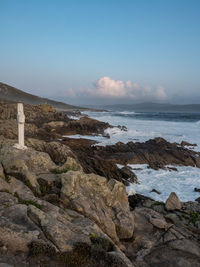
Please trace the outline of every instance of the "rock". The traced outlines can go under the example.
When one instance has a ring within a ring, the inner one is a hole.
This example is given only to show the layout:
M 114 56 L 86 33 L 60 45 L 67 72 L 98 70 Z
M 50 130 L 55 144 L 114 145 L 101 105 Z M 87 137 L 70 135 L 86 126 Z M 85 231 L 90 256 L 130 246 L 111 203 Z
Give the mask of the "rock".
M 108 235 L 116 242 L 120 239 L 124 239 L 131 238 L 133 234 L 134 226 L 133 216 L 130 212 L 125 188 L 123 184 L 114 180 L 107 181 L 106 178 L 101 177 L 94 174 L 85 174 L 79 171 L 75 172 L 71 171 L 63 175 L 61 179 L 62 183 L 61 194 L 61 199 L 66 206 L 71 208 L 79 212 L 95 221 L 104 232 Z
M 10 192 L 14 195 L 17 195 L 21 200 L 28 201 L 36 201 L 37 199 L 34 195 L 33 193 L 28 186 L 27 186 L 21 181 L 15 178 L 10 176 L 9 179 L 9 188 Z
M 168 211 L 173 210 L 180 210 L 181 208 L 181 203 L 178 197 L 175 192 L 172 192 L 166 201 L 165 206 Z
M 174 224 L 176 224 L 180 222 L 180 220 L 178 216 L 176 214 L 172 213 L 168 213 L 168 214 L 164 216 L 166 220 L 167 219 L 169 221 L 170 221 Z
M 193 147 L 197 146 L 197 144 L 192 144 L 185 141 L 182 141 L 181 144 L 182 147 L 188 146 L 192 146 Z
M 66 172 L 70 170 L 77 171 L 82 171 L 82 167 L 81 166 L 76 159 L 72 158 L 73 157 L 68 157 L 66 161 L 62 166 L 58 167 L 55 170 L 54 168 L 55 173 L 57 171 L 59 173 Z
M 121 171 L 123 171 L 124 178 L 127 182 L 132 183 L 138 183 L 138 180 L 136 175 L 132 170 L 130 167 L 126 166 L 122 168 L 121 167 Z
M 167 167 L 168 170 L 173 171 L 177 171 L 179 170 L 175 167 Z
M 200 197 L 194 200 L 197 201 L 199 204 L 200 202 Z
M 108 254 L 112 256 L 114 258 L 118 259 L 119 261 L 117 265 L 118 266 L 130 267 L 134 267 L 134 266 L 126 256 L 120 251 L 111 251 L 113 252 L 108 252 Z
M 194 241 L 193 242 L 189 240 L 185 239 L 181 239 L 183 240 L 179 240 L 171 241 L 169 244 L 169 246 L 175 249 L 180 250 L 184 253 L 190 253 L 200 258 L 200 245 Z
M 150 205 L 149 203 L 149 207 L 153 204 L 154 200 L 148 197 L 144 196 L 140 194 L 131 194 L 133 195 L 129 195 L 128 198 L 129 204 L 132 209 L 135 209 L 135 207 L 142 207 L 145 201 L 149 201 Z
M 196 192 L 200 192 L 200 188 L 194 188 L 195 193 Z
M 103 122 L 85 116 L 83 117 L 82 117 L 78 120 L 71 120 L 68 124 L 65 130 L 65 133 L 62 134 L 64 135 L 81 134 L 86 135 L 90 135 L 94 134 L 96 135 L 100 134 L 104 134 L 104 130 L 110 127 L 111 128 L 112 126 L 107 123 Z
M 5 179 L 0 177 L 0 191 L 3 192 L 4 191 L 5 192 L 9 192 L 10 188 L 9 184 L 6 180 L 5 182 Z M 9 178 L 10 177 L 6 178 L 9 179 Z
M 37 180 L 37 174 L 43 172 L 47 172 L 51 170 L 57 166 L 51 161 L 51 160 L 48 154 L 42 152 L 38 152 L 32 149 L 23 150 L 14 149 L 16 148 L 4 145 L 0 150 L 0 160 L 2 163 L 4 170 L 4 172 L 8 175 L 16 177 L 16 178 L 21 180 L 27 184 L 30 188 L 34 188 L 38 193 L 40 193 L 40 189 Z
M 3 167 L 1 163 L 0 164 L 0 178 L 6 179 L 5 178 Z
M 0 241 L 10 250 L 15 252 L 18 251 L 28 251 L 28 244 L 33 240 L 38 238 L 41 233 L 36 225 L 34 225 L 32 221 L 28 218 L 27 213 L 27 206 L 25 205 L 17 204 L 17 199 L 6 193 L 0 193 L 1 216 L 0 217 Z M 3 204 L 2 202 L 2 198 L 3 196 Z
M 68 157 L 75 158 L 77 158 L 69 147 L 65 145 L 55 141 L 51 142 L 46 142 L 41 140 L 30 138 L 29 138 L 26 143 L 27 146 L 30 146 L 36 150 L 41 152 L 45 152 L 48 153 L 51 158 L 53 162 L 59 165 L 62 165 L 67 161 Z
M 0 263 L 0 267 L 13 267 L 15 266 L 5 263 Z
M 164 229 L 165 231 L 169 229 L 172 225 L 173 224 L 169 224 L 164 220 L 166 219 L 162 219 L 158 218 L 160 219 L 156 218 L 152 218 L 151 216 L 150 221 L 150 223 L 156 227 L 160 229 Z
M 152 189 L 150 192 L 150 193 L 153 192 L 160 195 L 162 193 L 156 190 L 157 189 Z

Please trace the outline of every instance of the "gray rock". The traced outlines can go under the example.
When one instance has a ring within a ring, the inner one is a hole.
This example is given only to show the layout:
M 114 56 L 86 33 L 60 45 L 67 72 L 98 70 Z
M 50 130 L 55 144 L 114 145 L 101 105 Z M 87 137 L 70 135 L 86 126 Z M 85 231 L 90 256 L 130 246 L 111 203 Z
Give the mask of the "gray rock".
M 106 178 L 93 174 L 87 174 L 78 171 L 76 172 L 71 171 L 63 175 L 61 179 L 62 183 L 61 194 L 61 199 L 66 206 L 71 208 L 83 214 L 97 223 L 102 230 L 114 240 L 118 242 L 118 238 L 121 239 L 131 238 L 133 234 L 134 227 L 134 223 L 133 216 L 130 212 L 128 201 L 125 188 L 123 184 L 115 180 L 111 180 L 108 182 Z

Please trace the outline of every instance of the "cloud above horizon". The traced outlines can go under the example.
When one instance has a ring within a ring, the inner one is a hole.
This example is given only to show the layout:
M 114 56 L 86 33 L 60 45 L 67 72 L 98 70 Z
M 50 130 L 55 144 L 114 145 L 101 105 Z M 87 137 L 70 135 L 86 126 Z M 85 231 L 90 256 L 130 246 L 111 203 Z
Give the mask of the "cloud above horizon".
M 81 97 L 107 99 L 124 99 L 144 101 L 145 100 L 164 101 L 168 99 L 164 86 L 158 86 L 154 88 L 150 86 L 144 86 L 137 84 L 139 83 L 134 83 L 129 80 L 125 82 L 121 80 L 114 80 L 107 76 L 104 76 L 95 82 L 93 87 L 85 89 L 81 88 L 74 90 L 71 88 L 67 90 L 68 96 L 72 98 L 75 97 Z

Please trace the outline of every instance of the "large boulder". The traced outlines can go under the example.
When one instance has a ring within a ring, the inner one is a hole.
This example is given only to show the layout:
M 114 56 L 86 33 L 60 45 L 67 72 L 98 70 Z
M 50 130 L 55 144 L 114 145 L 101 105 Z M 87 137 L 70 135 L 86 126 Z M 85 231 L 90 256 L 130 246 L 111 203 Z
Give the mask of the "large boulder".
M 39 152 L 29 148 L 25 150 L 19 150 L 13 147 L 8 145 L 4 145 L 0 150 L 0 161 L 4 169 L 4 172 L 8 175 L 13 176 L 21 180 L 26 183 L 29 187 L 34 189 L 39 193 L 40 191 L 39 186 L 37 180 L 37 175 L 40 173 L 44 172 L 48 172 L 56 167 L 47 153 Z
M 181 203 L 178 197 L 175 192 L 172 192 L 166 201 L 166 202 L 165 206 L 168 211 L 179 210 L 181 209 Z
M 57 141 L 47 142 L 37 139 L 31 138 L 29 138 L 26 143 L 29 146 L 35 149 L 35 150 L 48 153 L 52 160 L 57 164 L 61 165 L 65 163 L 68 158 L 69 157 L 76 158 L 74 154 L 70 148 L 66 145 L 62 144 L 61 143 Z
M 69 171 L 68 173 L 62 174 L 61 179 L 62 184 L 61 193 L 61 200 L 66 206 L 71 208 L 75 210 L 96 222 L 103 231 L 108 235 L 117 243 L 120 239 L 127 239 L 132 237 L 134 228 L 134 222 L 133 215 L 130 213 L 128 201 L 126 193 L 125 186 L 121 183 L 115 180 L 106 181 L 108 180 L 103 177 L 93 174 L 86 174 L 82 172 L 78 171 Z

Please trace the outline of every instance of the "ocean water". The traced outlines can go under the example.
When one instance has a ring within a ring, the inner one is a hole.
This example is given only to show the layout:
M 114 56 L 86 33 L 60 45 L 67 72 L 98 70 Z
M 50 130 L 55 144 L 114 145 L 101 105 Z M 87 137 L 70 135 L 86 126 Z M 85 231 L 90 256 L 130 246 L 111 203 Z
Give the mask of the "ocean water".
M 192 147 L 196 151 L 200 151 L 200 113 L 170 113 L 148 112 L 141 112 L 139 113 L 131 111 L 112 111 L 108 112 L 84 112 L 90 117 L 106 122 L 116 126 L 123 125 L 127 127 L 127 132 L 122 131 L 118 128 L 110 128 L 105 131 L 110 134 L 111 139 L 101 137 L 103 136 L 92 137 L 101 143 L 97 145 L 105 145 L 114 144 L 119 141 L 126 143 L 129 141 L 137 141 L 142 142 L 157 137 L 162 137 L 171 142 L 175 142 L 179 143 L 184 140 L 192 144 L 197 144 L 197 147 Z M 138 177 L 140 184 L 131 184 L 127 189 L 127 193 L 132 188 L 137 192 L 151 197 L 160 201 L 165 201 L 172 191 L 176 192 L 181 200 L 182 201 L 190 201 L 194 200 L 200 196 L 200 193 L 194 192 L 195 187 L 200 188 L 200 169 L 191 167 L 178 167 L 178 171 L 160 170 L 157 171 L 149 169 L 145 165 L 137 166 L 131 165 L 131 166 Z M 150 192 L 153 188 L 161 192 L 160 195 Z

